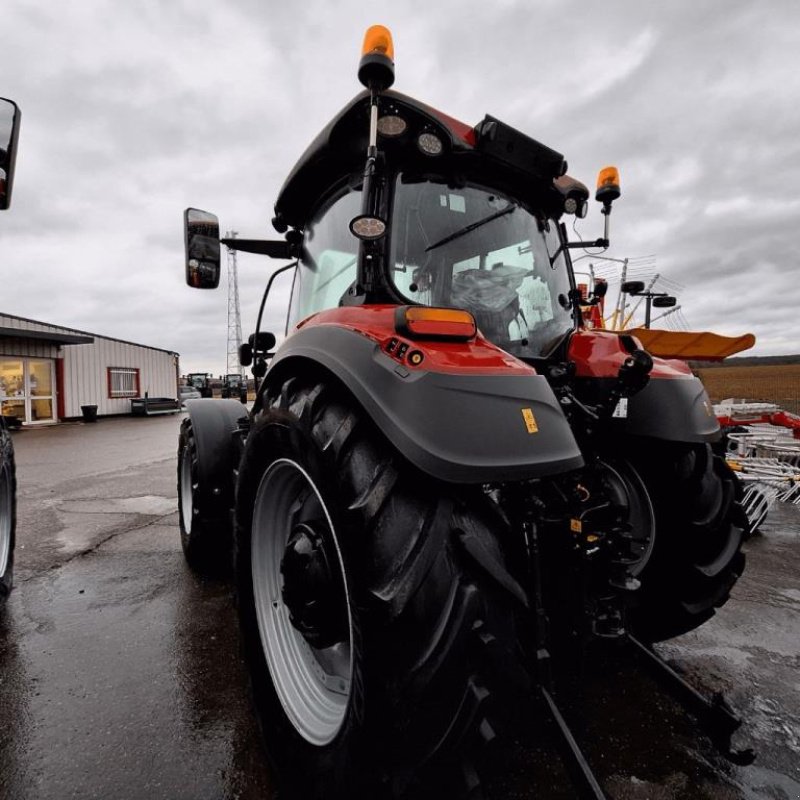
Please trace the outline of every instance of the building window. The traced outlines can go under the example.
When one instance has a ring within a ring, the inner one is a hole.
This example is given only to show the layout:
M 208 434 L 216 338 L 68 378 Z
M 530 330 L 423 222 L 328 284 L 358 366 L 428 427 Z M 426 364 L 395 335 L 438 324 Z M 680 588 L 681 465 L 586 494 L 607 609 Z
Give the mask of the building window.
M 109 398 L 116 398 L 139 397 L 139 368 L 127 368 L 107 367 L 108 377 L 108 384 Z

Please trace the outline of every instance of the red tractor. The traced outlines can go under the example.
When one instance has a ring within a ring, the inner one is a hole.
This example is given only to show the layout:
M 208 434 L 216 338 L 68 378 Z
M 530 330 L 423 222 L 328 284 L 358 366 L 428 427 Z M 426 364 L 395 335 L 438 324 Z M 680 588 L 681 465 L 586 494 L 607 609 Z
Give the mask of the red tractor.
M 16 515 L 16 475 L 13 445 L 5 418 L 5 409 L 1 399 L 6 395 L 4 384 L 0 376 L 0 606 L 4 602 L 11 590 L 13 582 L 13 573 Z M 9 209 L 13 186 L 13 180 L 21 115 L 19 108 L 13 101 L 0 97 L 0 210 Z
M 555 723 L 583 794 L 604 797 L 557 707 L 556 671 L 592 642 L 621 641 L 695 709 L 732 759 L 729 737 L 740 722 L 727 707 L 695 693 L 652 652 L 650 645 L 701 626 L 726 600 L 744 565 L 738 482 L 714 449 L 720 430 L 703 387 L 684 363 L 650 357 L 634 336 L 585 328 L 581 306 L 597 301 L 577 288 L 569 255 L 573 247 L 608 247 L 608 214 L 620 192 L 616 169 L 602 170 L 596 196 L 606 220 L 604 237 L 590 243 L 568 241 L 565 218 L 585 215 L 590 192 L 567 174 L 564 156 L 490 116 L 472 127 L 391 89 L 394 61 L 388 31 L 378 26 L 368 32 L 358 76 L 366 88 L 324 128 L 291 171 L 277 199 L 273 224 L 284 241 L 222 239 L 228 247 L 290 260 L 294 276 L 285 340 L 273 355 L 274 336 L 257 330 L 240 352 L 259 384 L 250 414 L 236 401 L 191 401 L 180 433 L 178 475 L 181 537 L 187 560 L 197 571 L 218 571 L 233 559 L 238 606 L 255 707 L 270 755 L 297 797 L 418 797 L 434 786 L 440 797 L 468 796 L 482 745 L 501 730 L 503 713 L 527 696 Z M 192 208 L 186 211 L 187 284 L 210 289 L 219 281 L 219 226 L 212 214 Z M 192 229 L 203 229 L 196 248 Z

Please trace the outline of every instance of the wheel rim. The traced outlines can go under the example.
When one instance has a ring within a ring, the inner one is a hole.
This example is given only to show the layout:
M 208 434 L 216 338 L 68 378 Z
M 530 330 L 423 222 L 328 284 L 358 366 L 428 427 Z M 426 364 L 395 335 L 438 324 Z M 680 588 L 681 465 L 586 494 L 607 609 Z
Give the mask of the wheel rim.
M 637 563 L 628 565 L 627 570 L 632 577 L 638 577 L 646 567 L 654 548 L 656 533 L 655 516 L 649 496 L 642 480 L 634 470 L 618 464 L 614 465 L 602 461 L 604 482 L 612 497 L 620 504 L 628 508 L 628 521 L 631 525 L 633 534 L 632 551 L 638 558 Z
M 184 447 L 181 456 L 180 481 L 180 496 L 181 514 L 183 521 L 184 530 L 187 536 L 191 533 L 191 529 L 193 516 L 193 492 L 192 469 L 192 460 L 190 451 L 188 447 Z
M 313 745 L 324 746 L 334 739 L 343 725 L 349 704 L 353 665 L 353 623 L 342 555 L 329 511 L 315 483 L 302 467 L 290 459 L 280 459 L 272 463 L 262 478 L 255 498 L 251 544 L 252 576 L 255 608 L 261 642 L 274 687 L 286 715 L 298 733 Z M 344 589 L 342 601 L 346 606 L 347 630 L 343 640 L 323 649 L 313 648 L 291 622 L 289 610 L 283 598 L 284 579 L 281 570 L 281 563 L 293 530 L 297 525 L 311 520 L 323 520 L 335 557 L 331 559 L 338 568 Z
M 11 540 L 11 517 L 12 495 L 10 472 L 7 465 L 3 463 L 0 467 L 0 578 L 5 574 L 9 560 Z

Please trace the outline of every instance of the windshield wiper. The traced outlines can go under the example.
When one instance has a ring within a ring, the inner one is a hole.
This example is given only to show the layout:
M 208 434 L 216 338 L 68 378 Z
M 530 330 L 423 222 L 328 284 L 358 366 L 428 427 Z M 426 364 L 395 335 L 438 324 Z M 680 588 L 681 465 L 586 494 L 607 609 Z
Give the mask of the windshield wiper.
M 510 205 L 480 220 L 465 226 L 431 245 L 426 248 L 425 252 L 429 252 L 439 247 L 465 235 L 490 222 L 514 211 L 518 207 L 515 203 Z

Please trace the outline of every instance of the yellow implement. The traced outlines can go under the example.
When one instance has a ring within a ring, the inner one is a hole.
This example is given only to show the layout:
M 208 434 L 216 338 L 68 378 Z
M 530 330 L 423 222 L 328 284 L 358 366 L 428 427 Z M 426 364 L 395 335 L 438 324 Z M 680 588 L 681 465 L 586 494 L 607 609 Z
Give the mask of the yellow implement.
M 749 333 L 738 336 L 731 337 L 709 332 L 686 332 L 641 328 L 622 330 L 618 333 L 635 336 L 650 354 L 657 357 L 716 361 L 751 348 L 756 342 L 755 336 Z

